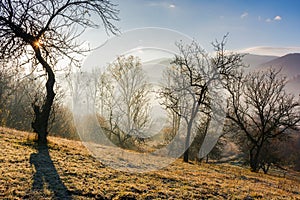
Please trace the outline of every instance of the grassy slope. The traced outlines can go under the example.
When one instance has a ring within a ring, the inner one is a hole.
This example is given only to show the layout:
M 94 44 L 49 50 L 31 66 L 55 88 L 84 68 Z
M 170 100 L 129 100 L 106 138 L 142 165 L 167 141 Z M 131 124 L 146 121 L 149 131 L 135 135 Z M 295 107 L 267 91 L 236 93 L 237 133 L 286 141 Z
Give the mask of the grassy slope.
M 297 181 L 268 175 L 252 173 L 247 169 L 226 164 L 221 164 L 217 165 L 211 164 L 187 164 L 180 161 L 177 161 L 167 168 L 162 170 L 141 174 L 133 174 L 121 172 L 103 166 L 100 161 L 93 158 L 79 142 L 56 138 L 50 138 L 49 152 L 56 171 L 48 173 L 43 179 L 45 182 L 43 191 L 37 191 L 32 189 L 33 184 L 36 174 L 36 168 L 30 164 L 30 157 L 37 151 L 32 143 L 28 138 L 31 134 L 3 128 L 0 127 L 0 199 L 51 199 L 56 195 L 57 198 L 67 198 L 63 195 L 68 195 L 72 198 L 77 199 L 254 199 L 258 198 L 269 199 L 300 199 L 300 183 Z M 63 190 L 69 191 L 65 194 Z M 61 183 L 57 181 L 60 179 Z

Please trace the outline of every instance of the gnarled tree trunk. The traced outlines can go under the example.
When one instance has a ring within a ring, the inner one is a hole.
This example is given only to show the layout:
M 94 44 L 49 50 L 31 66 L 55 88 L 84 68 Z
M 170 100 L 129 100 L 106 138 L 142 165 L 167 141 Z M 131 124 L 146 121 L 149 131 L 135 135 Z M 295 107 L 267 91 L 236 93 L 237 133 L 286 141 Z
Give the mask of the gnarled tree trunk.
M 46 71 L 47 75 L 46 90 L 46 97 L 44 101 L 42 106 L 36 105 L 34 102 L 32 106 L 34 110 L 35 118 L 33 122 L 32 123 L 32 127 L 35 133 L 37 133 L 38 137 L 38 144 L 42 145 L 47 143 L 48 127 L 48 123 L 53 103 L 55 96 L 54 89 L 55 80 L 55 76 L 52 69 L 42 56 L 39 47 L 34 48 L 36 56 L 38 60 Z

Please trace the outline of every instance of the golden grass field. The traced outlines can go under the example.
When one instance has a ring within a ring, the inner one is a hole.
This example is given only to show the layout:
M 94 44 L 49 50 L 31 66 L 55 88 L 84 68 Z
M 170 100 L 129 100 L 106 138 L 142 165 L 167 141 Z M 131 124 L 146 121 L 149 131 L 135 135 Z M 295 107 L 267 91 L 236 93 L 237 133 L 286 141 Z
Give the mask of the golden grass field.
M 91 155 L 80 142 L 57 138 L 49 137 L 49 149 L 39 149 L 39 154 L 35 145 L 32 141 L 33 134 L 29 133 L 17 131 L 0 127 L 0 199 L 150 199 L 254 199 L 300 199 L 300 184 L 299 180 L 281 177 L 281 174 L 275 175 L 267 175 L 260 173 L 253 173 L 248 169 L 228 164 L 208 164 L 184 163 L 179 159 L 166 168 L 152 172 L 142 173 L 138 173 L 120 172 L 105 166 Z

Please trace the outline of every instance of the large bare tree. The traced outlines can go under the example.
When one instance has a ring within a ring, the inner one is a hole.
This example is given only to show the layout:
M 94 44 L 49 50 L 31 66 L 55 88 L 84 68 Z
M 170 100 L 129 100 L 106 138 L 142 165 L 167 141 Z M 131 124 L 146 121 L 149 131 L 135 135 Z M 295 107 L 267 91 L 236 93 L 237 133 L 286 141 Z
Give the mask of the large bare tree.
M 248 145 L 250 165 L 252 171 L 257 172 L 265 167 L 264 154 L 265 149 L 272 141 L 272 140 L 281 138 L 291 130 L 295 130 L 299 125 L 300 118 L 299 109 L 299 102 L 295 100 L 294 96 L 290 95 L 284 90 L 287 82 L 286 78 L 280 75 L 280 71 L 273 69 L 268 69 L 270 70 L 253 72 L 247 75 L 241 74 L 233 81 L 228 83 L 228 90 L 231 94 L 228 103 L 229 108 L 227 116 L 239 129 L 245 137 Z M 272 149 L 268 149 L 268 151 L 272 151 Z
M 99 102 L 99 114 L 109 123 L 109 132 L 117 137 L 121 146 L 127 146 L 124 144 L 130 140 L 143 142 L 147 135 L 146 130 L 151 126 L 150 111 L 150 107 L 149 103 L 150 99 L 150 92 L 151 86 L 148 82 L 146 75 L 142 68 L 142 63 L 138 57 L 130 56 L 119 56 L 113 63 L 108 66 L 108 70 L 101 75 L 99 83 L 99 96 L 101 100 Z
M 231 53 L 225 51 L 226 37 L 225 35 L 221 42 L 216 41 L 213 45 L 215 52 L 212 54 L 208 54 L 199 44 L 194 41 L 190 44 L 186 45 L 181 43 L 177 44 L 179 50 L 179 54 L 174 56 L 175 57 L 171 64 L 174 64 L 166 72 L 166 81 L 160 92 L 160 96 L 164 99 L 162 102 L 166 109 L 170 110 L 178 115 L 185 124 L 187 128 L 185 143 L 184 161 L 188 163 L 190 141 L 192 134 L 195 121 L 199 121 L 199 113 L 203 112 L 208 114 L 210 110 L 211 101 L 213 97 L 213 90 L 211 90 L 214 86 L 219 87 L 226 81 L 234 77 L 238 68 L 243 65 L 242 62 L 242 55 Z
M 55 95 L 54 89 L 55 79 L 55 71 L 58 70 L 59 61 L 63 60 L 68 63 L 63 65 L 68 66 L 78 64 L 79 60 L 75 57 L 78 53 L 82 53 L 87 50 L 82 44 L 77 42 L 78 37 L 82 34 L 87 27 L 97 27 L 96 20 L 99 18 L 107 32 L 115 33 L 119 30 L 111 23 L 118 19 L 118 11 L 112 3 L 108 0 L 62 0 L 58 1 L 46 0 L 2 0 L 0 4 L 0 59 L 7 61 L 14 59 L 19 61 L 19 65 L 26 63 L 31 64 L 33 70 L 41 66 L 45 73 L 44 74 L 47 78 L 45 85 L 46 89 L 46 93 L 45 97 L 39 97 L 39 101 L 32 102 L 35 115 L 35 119 L 32 123 L 32 128 L 38 135 L 38 141 L 41 145 L 47 142 L 49 116 Z

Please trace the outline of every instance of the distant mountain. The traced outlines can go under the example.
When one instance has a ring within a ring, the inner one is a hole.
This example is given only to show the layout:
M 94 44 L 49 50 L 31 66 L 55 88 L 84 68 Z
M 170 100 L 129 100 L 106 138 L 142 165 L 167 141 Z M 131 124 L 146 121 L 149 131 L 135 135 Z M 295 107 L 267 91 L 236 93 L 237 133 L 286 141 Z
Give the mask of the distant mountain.
M 288 54 L 284 56 L 277 58 L 263 64 L 259 65 L 259 68 L 266 68 L 270 67 L 277 68 L 282 70 L 281 72 L 286 75 L 289 79 L 293 79 L 294 78 L 298 75 L 300 74 L 300 53 L 295 53 L 293 54 Z
M 273 60 L 279 57 L 275 56 L 260 55 L 250 54 L 246 54 L 248 55 L 244 56 L 243 60 L 245 64 L 250 66 L 250 68 L 255 68 L 263 64 Z
M 263 69 L 266 69 L 270 67 L 281 69 L 281 73 L 287 76 L 288 80 L 287 88 L 288 92 L 295 94 L 297 97 L 300 93 L 300 53 L 295 53 L 291 54 L 288 54 L 282 57 L 262 55 L 248 54 L 243 58 L 244 63 L 250 67 L 245 70 L 248 71 Z M 144 69 L 149 77 L 150 81 L 154 83 L 158 83 L 163 79 L 162 75 L 165 68 L 170 65 L 172 59 L 168 58 L 162 58 L 153 60 L 143 63 Z
M 292 54 L 288 54 L 284 56 L 275 58 L 275 59 L 269 61 L 261 64 L 255 67 L 257 68 L 254 69 L 266 69 L 271 67 L 274 68 L 281 69 L 281 74 L 282 74 L 288 77 L 287 91 L 297 96 L 300 94 L 300 53 L 294 53 Z
M 169 67 L 172 60 L 171 58 L 158 58 L 160 59 L 156 59 L 152 60 L 142 63 L 144 71 L 145 71 L 147 75 L 150 82 L 156 84 L 160 83 L 163 79 L 163 73 L 166 68 Z
M 300 74 L 297 74 L 299 75 L 292 77 L 294 78 L 289 79 L 289 80 L 287 84 L 287 88 L 288 92 L 292 93 L 293 94 L 297 97 L 300 96 Z

